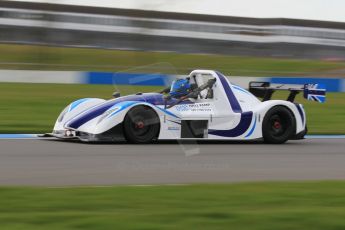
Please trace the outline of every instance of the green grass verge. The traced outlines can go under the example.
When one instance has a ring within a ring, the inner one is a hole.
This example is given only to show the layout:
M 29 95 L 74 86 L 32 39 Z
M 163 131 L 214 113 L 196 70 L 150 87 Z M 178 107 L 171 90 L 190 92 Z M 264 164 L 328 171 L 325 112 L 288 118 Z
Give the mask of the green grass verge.
M 53 229 L 155 229 L 235 229 L 241 230 L 250 229 L 310 229 L 319 230 L 345 228 L 345 182 L 291 182 L 287 183 L 251 183 L 223 185 L 202 185 L 135 187 L 126 186 L 83 188 L 20 188 L 4 187 L 0 188 L 0 217 L 1 229 L 7 230 L 22 229 L 28 230 Z
M 112 94 L 114 91 L 119 91 L 124 95 L 130 92 L 151 92 L 161 88 L 146 86 L 142 87 L 126 86 L 118 86 L 115 90 L 114 86 L 108 85 L 86 85 L 52 84 L 29 84 L 7 83 L 0 83 L 0 133 L 38 133 L 51 132 L 58 115 L 67 105 L 77 99 L 84 98 L 99 98 L 110 99 Z
M 345 62 L 340 62 L 320 60 L 304 60 L 277 58 L 227 56 L 223 55 L 184 54 L 176 53 L 149 52 L 131 51 L 108 50 L 84 48 L 70 48 L 24 45 L 14 45 L 0 44 L 0 68 L 5 69 L 28 69 L 51 70 L 77 70 L 120 71 L 143 71 L 143 69 L 138 70 L 132 69 L 142 65 L 147 72 L 164 72 L 172 74 L 176 73 L 181 74 L 188 74 L 191 70 L 198 69 L 216 69 L 228 75 L 267 76 L 275 76 L 277 75 L 290 76 L 300 75 L 298 76 L 317 75 L 329 76 L 332 74 L 345 76 Z
M 30 84 L 8 83 L 0 83 L 0 133 L 42 133 L 51 131 L 58 115 L 68 103 L 80 98 L 89 97 L 110 98 L 112 93 L 115 89 L 112 85 L 79 85 L 57 84 Z M 345 93 L 329 93 L 327 97 L 327 103 L 321 104 L 314 102 L 309 102 L 299 97 L 297 101 L 304 103 L 307 112 L 309 132 L 315 134 L 345 134 L 345 123 L 343 120 L 345 116 Z M 119 86 L 116 90 L 120 91 L 124 94 L 131 92 L 148 92 L 160 89 L 156 87 L 147 87 Z M 278 94 L 278 98 L 282 98 L 283 94 Z

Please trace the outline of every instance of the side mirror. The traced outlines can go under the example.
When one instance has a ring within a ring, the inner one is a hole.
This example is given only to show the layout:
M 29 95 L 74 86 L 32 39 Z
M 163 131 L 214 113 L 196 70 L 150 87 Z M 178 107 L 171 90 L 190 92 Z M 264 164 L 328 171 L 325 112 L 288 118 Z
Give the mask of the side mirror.
M 115 92 L 112 94 L 113 98 L 117 98 L 121 96 L 119 92 Z

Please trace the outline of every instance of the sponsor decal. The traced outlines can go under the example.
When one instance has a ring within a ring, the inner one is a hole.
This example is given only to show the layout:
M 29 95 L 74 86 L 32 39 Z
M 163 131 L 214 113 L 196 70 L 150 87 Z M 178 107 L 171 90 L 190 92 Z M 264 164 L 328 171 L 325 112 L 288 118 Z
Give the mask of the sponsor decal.
M 175 131 L 176 130 L 180 130 L 180 127 L 168 127 L 168 130 Z
M 177 105 L 175 106 L 177 111 L 182 112 L 188 111 L 191 112 L 213 112 L 212 105 L 211 107 L 210 103 L 197 103 L 193 104 L 189 104 Z

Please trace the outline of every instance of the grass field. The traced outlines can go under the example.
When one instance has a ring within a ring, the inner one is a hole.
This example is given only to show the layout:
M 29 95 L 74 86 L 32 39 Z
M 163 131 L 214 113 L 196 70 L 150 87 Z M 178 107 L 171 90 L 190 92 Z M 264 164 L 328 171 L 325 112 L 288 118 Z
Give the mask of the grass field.
M 188 74 L 191 70 L 198 69 L 216 69 L 228 75 L 253 76 L 293 76 L 297 75 L 302 76 L 345 76 L 345 62 L 341 62 L 320 60 L 305 60 L 277 58 L 227 56 L 219 55 L 185 54 L 175 53 L 128 51 L 110 50 L 83 48 L 70 48 L 24 45 L 16 45 L 0 44 L 0 69 L 28 69 L 51 70 L 78 70 L 119 71 L 128 71 L 139 66 L 146 66 L 145 69 L 150 72 L 164 72 L 172 74 L 176 73 L 181 74 Z
M 334 229 L 345 229 L 345 182 L 288 182 L 286 183 L 253 183 L 222 185 L 201 185 L 134 187 L 128 186 L 83 188 L 18 188 L 4 187 L 0 188 L 0 217 L 1 229 L 7 230 L 22 229 L 28 230 L 53 229 L 155 229 L 234 229 L 238 230 L 253 229 L 310 229 L 317 230 Z
M 59 114 L 67 104 L 79 98 L 90 97 L 111 98 L 111 94 L 115 90 L 113 86 L 109 85 L 76 85 L 54 84 L 29 84 L 7 83 L 0 83 L 0 133 L 39 133 L 50 132 Z M 345 123 L 343 120 L 345 116 L 345 93 L 330 93 L 327 97 L 327 103 L 321 104 L 314 102 L 309 102 L 299 97 L 298 101 L 305 103 L 305 107 L 308 115 L 308 125 L 310 133 L 317 134 L 345 134 Z M 123 86 L 119 86 L 116 90 L 121 92 L 123 95 L 129 92 L 149 92 L 160 89 L 155 87 L 139 87 L 141 88 Z M 277 98 L 282 98 L 283 94 L 279 94 Z

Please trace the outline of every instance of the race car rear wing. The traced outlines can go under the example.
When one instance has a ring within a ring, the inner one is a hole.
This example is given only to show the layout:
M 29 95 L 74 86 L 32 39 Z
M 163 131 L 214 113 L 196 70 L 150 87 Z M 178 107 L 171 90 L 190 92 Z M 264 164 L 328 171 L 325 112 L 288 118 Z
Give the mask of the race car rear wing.
M 257 97 L 262 98 L 262 101 L 266 101 L 271 99 L 274 92 L 277 91 L 290 91 L 287 101 L 294 102 L 296 95 L 302 92 L 305 99 L 319 102 L 324 104 L 326 97 L 326 90 L 324 86 L 320 84 L 311 84 L 297 85 L 293 84 L 289 85 L 285 84 L 272 84 L 268 82 L 249 82 L 249 91 Z

